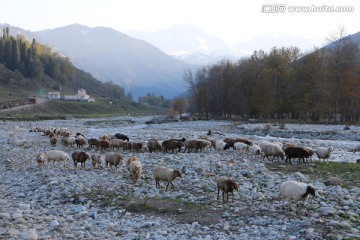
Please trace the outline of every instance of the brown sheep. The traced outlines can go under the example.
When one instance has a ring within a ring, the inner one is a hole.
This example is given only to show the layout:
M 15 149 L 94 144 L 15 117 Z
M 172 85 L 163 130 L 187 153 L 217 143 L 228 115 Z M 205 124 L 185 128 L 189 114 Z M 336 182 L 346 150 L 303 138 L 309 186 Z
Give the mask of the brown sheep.
M 140 151 L 142 149 L 143 143 L 139 142 L 135 142 L 133 143 L 132 144 L 132 149 L 135 153 L 135 151 Z
M 246 144 L 250 146 L 253 144 L 252 142 L 246 139 L 238 138 L 225 138 L 223 141 L 229 145 L 229 147 L 233 148 L 234 149 L 235 149 L 234 144 L 237 142 L 241 142 Z
M 121 162 L 123 159 L 123 157 L 119 154 L 114 152 L 110 152 L 105 154 L 105 163 L 107 168 L 109 165 L 112 170 L 112 166 L 115 166 L 116 172 L 118 172 L 118 166 Z
M 156 140 L 152 140 L 154 139 L 150 140 L 149 140 L 147 144 L 148 149 L 151 154 L 154 151 L 158 151 L 160 152 L 162 147 L 161 147 L 160 143 Z
M 184 143 L 181 141 L 165 140 L 165 142 L 164 140 L 162 144 L 163 150 L 164 152 L 168 152 L 166 151 L 171 150 L 174 154 L 175 149 L 179 149 L 177 150 L 180 151 L 182 146 L 184 146 Z
M 251 146 L 253 144 L 252 141 L 248 140 L 249 139 L 240 138 L 236 138 L 235 140 L 235 144 L 237 142 L 241 142 L 247 144 L 245 145 Z
M 85 162 L 90 159 L 90 155 L 87 153 L 83 151 L 76 151 L 71 154 L 73 155 L 71 155 L 74 162 L 74 166 L 75 168 L 77 167 L 77 163 L 80 162 L 81 164 L 81 168 L 83 167 L 85 170 Z
M 233 196 L 233 202 L 234 200 L 234 195 L 233 191 L 236 190 L 236 191 L 239 190 L 239 184 L 237 183 L 233 180 L 227 177 L 223 176 L 217 180 L 217 188 L 218 192 L 217 195 L 219 199 L 219 195 L 221 189 L 222 191 L 222 197 L 223 201 L 225 200 L 224 198 L 225 192 L 227 197 L 226 201 L 228 201 L 228 193 L 231 192 Z
M 44 134 L 45 136 L 49 136 L 51 132 L 52 133 L 53 132 L 49 129 L 45 129 L 47 130 L 44 130 Z
M 217 141 L 213 139 L 211 141 L 210 139 L 211 145 L 210 149 L 213 148 L 214 148 L 215 151 L 216 147 L 216 143 Z
M 52 147 L 55 147 L 57 142 L 57 141 L 56 137 L 51 137 L 50 139 L 50 143 Z
M 133 147 L 133 144 L 130 142 L 123 142 L 123 151 L 132 151 Z
M 94 146 L 98 149 L 100 145 L 100 140 L 95 138 L 90 138 L 89 140 L 88 138 L 88 143 L 90 148 L 92 148 Z
M 194 150 L 197 152 L 199 151 L 201 152 L 205 144 L 205 143 L 199 140 L 186 140 L 184 143 L 185 148 L 184 149 L 184 153 L 185 153 L 187 149 L 189 154 L 192 150 Z
M 54 133 L 50 132 L 48 136 L 50 138 L 55 137 Z
M 101 150 L 103 150 L 110 149 L 111 145 L 111 142 L 108 140 L 100 140 L 99 145 Z
M 82 148 L 85 144 L 86 146 L 87 142 L 85 138 L 80 135 L 75 139 L 75 143 L 77 148 Z

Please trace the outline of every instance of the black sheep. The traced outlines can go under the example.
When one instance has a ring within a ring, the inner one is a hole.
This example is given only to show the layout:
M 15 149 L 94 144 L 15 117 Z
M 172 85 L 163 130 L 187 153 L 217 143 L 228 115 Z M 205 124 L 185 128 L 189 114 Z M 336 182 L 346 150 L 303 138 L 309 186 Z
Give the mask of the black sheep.
M 115 136 L 115 138 L 120 139 L 122 139 L 124 141 L 128 141 L 129 143 L 129 137 L 125 135 L 120 133 L 116 133 Z
M 299 164 L 302 157 L 304 164 L 305 162 L 305 158 L 309 158 L 310 156 L 309 152 L 304 149 L 300 147 L 289 147 L 285 149 L 285 156 L 286 154 L 285 164 L 289 159 L 289 163 L 292 164 L 291 162 L 291 158 L 299 158 Z

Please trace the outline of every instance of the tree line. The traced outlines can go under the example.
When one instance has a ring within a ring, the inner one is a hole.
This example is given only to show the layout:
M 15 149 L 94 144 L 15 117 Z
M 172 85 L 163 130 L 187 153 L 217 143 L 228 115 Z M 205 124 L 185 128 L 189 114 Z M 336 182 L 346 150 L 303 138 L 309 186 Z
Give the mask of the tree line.
M 270 52 L 256 51 L 249 57 L 243 58 L 235 62 L 224 60 L 212 65 L 202 67 L 194 71 L 188 69 L 184 73 L 184 79 L 188 85 L 190 111 L 199 113 L 206 118 L 231 118 L 235 116 L 247 119 L 251 118 L 262 119 L 290 119 L 319 121 L 328 120 L 326 121 L 358 122 L 360 114 L 360 74 L 359 50 L 357 44 L 351 42 L 349 38 L 343 36 L 345 31 L 341 30 L 336 40 L 326 47 L 319 49 L 307 54 L 302 54 L 298 48 L 294 47 L 273 48 Z

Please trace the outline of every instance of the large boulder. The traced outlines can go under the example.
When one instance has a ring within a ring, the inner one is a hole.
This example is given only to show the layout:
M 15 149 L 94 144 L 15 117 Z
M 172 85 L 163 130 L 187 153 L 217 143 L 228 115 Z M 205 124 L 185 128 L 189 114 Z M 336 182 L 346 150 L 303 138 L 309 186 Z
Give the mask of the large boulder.
M 146 124 L 158 124 L 174 122 L 178 122 L 179 120 L 178 118 L 172 115 L 162 115 L 164 116 L 159 116 L 155 117 L 152 119 L 146 122 Z

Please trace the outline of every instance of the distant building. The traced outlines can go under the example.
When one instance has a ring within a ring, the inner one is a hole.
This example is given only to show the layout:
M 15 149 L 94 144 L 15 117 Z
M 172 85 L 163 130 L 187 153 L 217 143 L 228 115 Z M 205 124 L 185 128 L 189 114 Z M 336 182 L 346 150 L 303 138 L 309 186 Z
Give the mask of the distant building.
M 66 95 L 64 96 L 64 100 L 77 101 L 87 101 L 87 102 L 91 101 L 95 101 L 95 98 L 90 98 L 90 97 L 82 87 L 80 90 L 79 88 L 77 95 Z
M 48 99 L 51 100 L 60 100 L 61 99 L 60 96 L 60 92 L 54 92 L 56 91 L 52 92 L 48 92 Z

